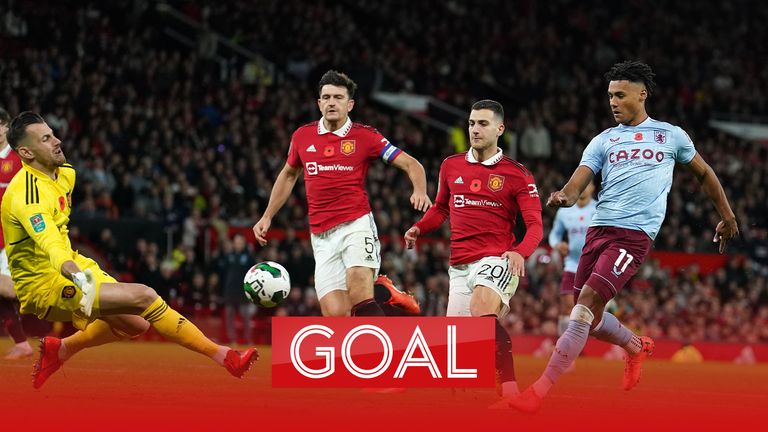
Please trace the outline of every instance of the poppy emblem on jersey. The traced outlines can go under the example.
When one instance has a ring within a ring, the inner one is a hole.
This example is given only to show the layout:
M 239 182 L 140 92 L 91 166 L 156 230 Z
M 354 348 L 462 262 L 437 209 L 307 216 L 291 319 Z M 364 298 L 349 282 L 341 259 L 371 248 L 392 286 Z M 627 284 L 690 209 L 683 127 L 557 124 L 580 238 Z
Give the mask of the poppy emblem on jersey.
M 62 212 L 66 207 L 66 198 L 65 200 L 64 196 L 60 196 L 58 200 L 59 202 L 59 206 Z
M 634 140 L 637 141 L 642 141 L 643 139 L 643 134 L 638 132 L 634 136 Z
M 62 291 L 61 296 L 65 299 L 69 299 L 74 298 L 76 294 L 76 290 L 74 286 L 65 286 Z
M 335 154 L 335 150 L 333 146 L 329 145 L 327 145 L 324 149 L 324 155 L 327 157 L 333 156 Z
M 1 169 L 3 173 L 9 173 L 13 169 L 13 165 L 11 161 L 3 161 Z
M 470 184 L 470 190 L 474 192 L 478 192 L 479 191 L 481 187 L 481 183 L 480 179 L 473 179 Z
M 504 181 L 504 177 L 500 175 L 492 174 L 489 177 L 488 186 L 490 190 L 495 192 L 500 191 L 503 187 Z
M 666 131 L 659 130 L 655 130 L 654 133 L 654 141 L 659 144 L 665 144 L 666 142 Z
M 340 145 L 341 151 L 344 155 L 350 155 L 355 152 L 355 141 L 353 140 L 342 140 Z
M 41 214 L 39 212 L 38 214 L 32 215 L 29 219 L 33 228 L 34 232 L 39 233 L 45 230 L 46 226 L 45 222 Z

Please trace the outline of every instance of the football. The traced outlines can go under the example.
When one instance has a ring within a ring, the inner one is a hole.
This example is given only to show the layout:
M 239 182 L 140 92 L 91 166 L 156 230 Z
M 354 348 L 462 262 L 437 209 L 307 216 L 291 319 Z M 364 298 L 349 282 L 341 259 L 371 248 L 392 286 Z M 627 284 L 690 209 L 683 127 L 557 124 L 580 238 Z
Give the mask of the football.
M 274 307 L 287 298 L 291 287 L 289 274 L 283 266 L 273 261 L 266 261 L 257 264 L 250 268 L 244 278 L 244 292 L 247 298 L 252 302 L 258 305 L 269 308 Z

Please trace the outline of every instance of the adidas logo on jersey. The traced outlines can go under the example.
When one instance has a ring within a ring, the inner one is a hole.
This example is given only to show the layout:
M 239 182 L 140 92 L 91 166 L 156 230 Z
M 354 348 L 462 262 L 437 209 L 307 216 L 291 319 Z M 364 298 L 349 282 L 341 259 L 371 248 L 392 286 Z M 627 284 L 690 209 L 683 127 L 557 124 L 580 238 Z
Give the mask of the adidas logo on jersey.
M 309 146 L 306 151 L 309 152 L 315 152 L 317 151 L 313 143 L 311 146 L 310 144 L 310 148 Z
M 462 177 L 460 175 L 460 177 L 456 179 L 454 183 L 457 184 L 464 184 Z
M 373 256 L 369 254 L 365 259 L 367 261 L 374 261 L 373 257 L 371 257 Z

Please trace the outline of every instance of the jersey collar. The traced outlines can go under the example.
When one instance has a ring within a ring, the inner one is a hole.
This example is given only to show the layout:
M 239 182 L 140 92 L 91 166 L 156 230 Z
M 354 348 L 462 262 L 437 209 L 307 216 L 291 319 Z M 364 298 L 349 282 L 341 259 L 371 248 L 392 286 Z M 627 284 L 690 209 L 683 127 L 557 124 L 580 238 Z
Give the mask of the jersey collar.
M 503 158 L 503 154 L 502 149 L 498 148 L 496 154 L 492 157 L 487 159 L 481 163 L 486 166 L 491 166 L 496 164 Z M 473 153 L 471 148 L 466 154 L 466 160 L 470 163 L 474 164 L 479 163 Z
M 9 155 L 12 150 L 11 146 L 10 145 L 6 145 L 6 147 L 2 150 L 0 152 L 0 158 L 5 158 Z
M 644 120 L 644 121 L 639 124 L 635 126 L 630 126 L 622 124 L 619 125 L 620 128 L 637 128 L 647 126 L 647 124 L 654 120 L 649 116 Z
M 26 162 L 22 161 L 23 168 L 27 170 L 38 178 L 43 180 L 44 181 L 48 181 L 53 182 L 56 180 L 51 179 L 48 175 L 34 168 L 28 164 Z M 58 178 L 59 169 L 61 168 L 57 168 L 56 173 L 56 174 Z
M 331 132 L 324 125 L 323 119 L 322 117 L 318 123 L 318 131 L 317 131 L 319 135 L 323 135 L 328 133 L 332 133 L 340 137 L 345 137 L 351 129 L 352 125 L 352 120 L 348 117 L 344 125 L 335 131 Z

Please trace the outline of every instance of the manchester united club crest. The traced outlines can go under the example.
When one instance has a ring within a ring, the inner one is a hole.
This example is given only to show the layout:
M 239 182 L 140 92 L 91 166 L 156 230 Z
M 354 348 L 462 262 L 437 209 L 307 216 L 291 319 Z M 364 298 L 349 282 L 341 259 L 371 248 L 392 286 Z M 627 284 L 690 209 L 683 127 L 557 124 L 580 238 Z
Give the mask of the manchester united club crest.
M 69 299 L 74 298 L 76 294 L 76 290 L 74 286 L 65 286 L 62 291 L 61 296 L 65 299 Z
M 492 174 L 489 177 L 489 179 L 488 186 L 490 190 L 495 192 L 500 191 L 503 187 L 504 181 L 504 177 L 500 175 Z
M 0 171 L 1 169 L 2 173 L 7 173 L 11 172 L 13 168 L 13 164 L 12 161 L 3 161 L 1 166 L 0 167 Z
M 340 147 L 341 149 L 341 153 L 348 156 L 355 152 L 355 140 L 342 140 L 341 143 Z
M 654 133 L 654 141 L 659 144 L 665 144 L 667 139 L 666 135 L 666 131 L 660 130 L 655 130 Z

